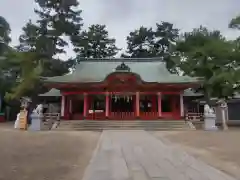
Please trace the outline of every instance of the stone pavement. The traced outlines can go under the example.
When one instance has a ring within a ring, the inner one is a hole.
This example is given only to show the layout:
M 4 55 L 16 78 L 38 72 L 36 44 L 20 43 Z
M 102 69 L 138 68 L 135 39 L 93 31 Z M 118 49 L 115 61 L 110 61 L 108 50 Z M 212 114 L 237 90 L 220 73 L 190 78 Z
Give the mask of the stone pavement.
M 165 143 L 164 139 L 158 139 L 147 132 L 143 131 L 119 131 L 103 131 L 97 147 L 90 163 L 82 180 L 234 180 L 234 178 L 191 156 L 179 148 L 170 143 Z

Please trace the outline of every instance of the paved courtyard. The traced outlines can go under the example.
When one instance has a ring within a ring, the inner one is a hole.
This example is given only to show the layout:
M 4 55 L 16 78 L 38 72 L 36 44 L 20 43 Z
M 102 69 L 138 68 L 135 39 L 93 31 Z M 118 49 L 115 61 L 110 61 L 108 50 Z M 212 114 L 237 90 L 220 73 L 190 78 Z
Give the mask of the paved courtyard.
M 94 154 L 84 174 L 83 180 L 177 180 L 235 180 L 232 177 L 199 160 L 188 154 L 181 149 L 175 146 L 170 143 L 166 143 L 164 138 L 156 138 L 148 132 L 142 131 L 104 131 L 101 136 Z
M 239 128 L 232 128 L 228 131 L 173 131 L 159 132 L 161 131 L 150 132 L 156 137 L 162 139 L 166 139 L 170 141 L 180 148 L 184 150 L 195 157 L 202 160 L 207 163 L 233 176 L 238 179 L 240 179 L 240 140 L 239 142 L 240 133 Z

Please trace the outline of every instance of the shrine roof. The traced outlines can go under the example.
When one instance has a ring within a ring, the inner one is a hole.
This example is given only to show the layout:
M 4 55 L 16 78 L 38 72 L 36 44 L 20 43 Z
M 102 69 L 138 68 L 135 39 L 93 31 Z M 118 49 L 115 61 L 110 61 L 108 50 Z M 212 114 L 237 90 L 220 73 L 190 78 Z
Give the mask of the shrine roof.
M 61 95 L 61 94 L 60 90 L 53 88 L 51 89 L 47 92 L 43 94 L 39 94 L 39 96 L 44 97 L 60 97 Z M 183 96 L 187 97 L 186 96 L 194 97 L 199 96 L 203 96 L 203 94 L 201 93 L 196 93 L 192 90 L 191 89 L 188 89 L 184 90 Z M 240 96 L 236 97 L 238 96 L 235 97 L 239 98 Z
M 45 82 L 54 83 L 80 83 L 97 82 L 101 82 L 105 80 L 107 76 L 114 72 L 129 73 L 133 73 L 139 75 L 141 79 L 145 82 L 168 83 L 190 83 L 199 82 L 198 78 L 194 78 L 187 76 L 179 76 L 175 74 L 171 74 L 166 68 L 166 64 L 159 59 L 145 58 L 139 58 L 135 59 L 127 58 L 122 59 L 86 59 L 82 61 L 77 65 L 76 65 L 75 69 L 71 74 L 67 74 L 62 76 L 50 77 L 44 79 Z
M 186 89 L 184 92 L 183 96 L 188 97 L 199 97 L 204 96 L 204 94 L 200 92 L 195 92 L 193 89 L 189 88 L 190 89 Z
M 39 96 L 44 97 L 60 97 L 61 95 L 61 94 L 60 90 L 53 88 L 51 89 L 47 92 L 43 94 L 39 94 Z

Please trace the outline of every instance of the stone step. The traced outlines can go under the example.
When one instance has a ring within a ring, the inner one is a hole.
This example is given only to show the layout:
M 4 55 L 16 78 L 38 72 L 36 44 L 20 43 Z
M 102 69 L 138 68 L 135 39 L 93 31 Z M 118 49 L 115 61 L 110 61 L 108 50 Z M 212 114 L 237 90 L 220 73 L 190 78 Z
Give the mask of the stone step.
M 88 121 L 70 122 L 63 122 L 62 120 L 61 124 L 66 125 L 81 124 L 164 124 L 168 123 L 173 124 L 182 124 L 186 122 L 184 121 L 167 121 L 151 122 L 153 121 L 149 122 L 145 122 L 141 121 L 137 122 L 132 121 L 130 122 L 117 122 L 119 121 L 113 122 L 112 121 L 106 122 L 96 121 L 92 122 Z
M 117 125 L 119 124 L 113 125 L 105 125 L 97 124 L 93 124 L 91 125 L 70 125 L 64 126 L 66 125 L 60 125 L 61 128 L 61 126 L 64 127 L 79 127 L 83 126 L 88 127 L 92 127 L 96 126 L 103 127 L 120 127 L 118 126 L 126 127 L 130 127 L 128 126 L 135 127 L 154 127 L 169 126 L 173 126 L 177 127 L 180 126 L 180 127 L 186 124 L 179 125 L 173 124 L 170 125 L 170 124 L 163 125 L 165 124 L 159 125 L 133 125 L 135 124 L 127 125 Z
M 93 128 L 95 129 L 91 128 L 78 128 L 74 129 L 59 129 L 56 131 L 100 131 L 100 132 L 104 130 L 138 130 L 153 131 L 188 131 L 192 130 L 188 128 L 175 128 L 171 129 L 169 128 L 158 128 L 150 129 L 136 128 L 132 129 L 134 128 Z
M 121 126 L 126 127 L 130 126 L 137 127 L 155 127 L 168 126 L 172 126 L 179 127 L 187 125 L 188 127 L 188 124 L 166 124 L 150 125 L 152 124 L 144 125 L 128 124 L 129 125 L 124 124 L 126 125 L 114 124 L 109 125 L 97 124 L 90 124 L 74 125 L 61 125 L 60 123 L 59 127 L 81 127 L 86 126 L 87 128 L 87 126 L 91 127 L 93 126 L 108 127 L 110 126 L 117 127 Z
M 138 121 L 140 120 L 134 121 L 110 121 L 112 120 L 106 121 L 84 120 L 86 121 L 61 121 L 60 125 L 59 126 L 56 130 L 61 130 L 59 131 L 66 130 L 74 130 L 78 131 L 83 130 L 92 130 L 97 131 L 115 129 L 121 129 L 128 130 L 126 129 L 143 130 L 171 130 L 187 130 L 191 129 L 187 123 L 185 121 L 181 120 L 175 120 L 177 121 L 170 120 L 146 121 Z
M 86 124 L 105 124 L 103 125 L 112 124 L 144 124 L 142 125 L 147 124 L 182 124 L 186 122 L 157 122 L 159 123 L 151 122 L 146 123 L 136 122 L 126 122 L 122 123 L 118 122 L 111 122 L 107 123 L 97 122 L 92 123 L 88 122 L 82 123 L 62 123 L 61 121 L 61 124 L 66 125 L 71 125 L 75 124 L 79 125 Z

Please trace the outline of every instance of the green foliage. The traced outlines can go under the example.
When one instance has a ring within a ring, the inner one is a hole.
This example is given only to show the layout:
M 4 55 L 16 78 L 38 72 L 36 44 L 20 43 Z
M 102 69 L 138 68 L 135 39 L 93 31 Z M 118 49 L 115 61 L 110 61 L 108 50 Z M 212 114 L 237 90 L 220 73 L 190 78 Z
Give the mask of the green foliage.
M 23 34 L 19 37 L 20 45 L 17 47 L 18 51 L 23 52 L 35 52 L 37 55 L 36 60 L 42 59 L 40 60 L 45 61 L 41 63 L 44 65 L 44 70 L 42 74 L 42 76 L 58 76 L 63 74 L 68 73 L 70 66 L 68 61 L 63 61 L 59 59 L 53 58 L 53 57 L 57 52 L 56 48 L 55 50 L 56 45 L 52 44 L 54 43 L 51 38 L 42 34 L 38 26 L 33 24 L 30 20 L 23 29 Z
M 79 35 L 82 25 L 81 20 L 81 11 L 77 10 L 79 4 L 77 0 L 34 0 L 38 6 L 35 12 L 39 17 L 39 18 L 36 24 L 32 23 L 31 20 L 23 27 L 23 33 L 19 38 L 20 43 L 16 50 L 12 50 L 12 51 L 4 62 L 6 67 L 12 67 L 8 70 L 4 70 L 4 74 L 8 76 L 15 74 L 15 82 L 11 85 L 14 87 L 7 91 L 7 99 L 14 99 L 24 95 L 30 95 L 34 94 L 36 85 L 41 89 L 40 76 L 59 76 L 68 73 L 70 68 L 73 66 L 72 60 L 66 61 L 62 61 L 59 59 L 53 57 L 60 53 L 65 53 L 64 49 L 68 44 L 63 37 L 66 36 L 73 42 Z M 14 71 L 10 71 L 10 69 L 14 69 Z
M 39 32 L 43 37 L 43 43 L 46 39 L 50 42 L 46 44 L 49 46 L 44 49 L 44 53 L 49 47 L 51 49 L 53 56 L 57 53 L 61 53 L 65 52 L 63 48 L 69 44 L 62 38 L 63 35 L 69 37 L 71 41 L 75 41 L 75 38 L 79 35 L 82 25 L 81 10 L 74 10 L 79 8 L 79 4 L 77 0 L 35 0 L 40 9 L 35 9 L 35 11 L 40 18 L 38 21 L 39 27 Z
M 176 41 L 179 35 L 179 30 L 173 27 L 173 24 L 172 24 L 168 22 L 163 22 L 159 24 L 156 24 L 156 28 L 155 29 L 151 28 L 141 27 L 135 31 L 131 32 L 127 38 L 127 49 L 126 54 L 122 54 L 122 57 L 143 58 L 147 58 L 158 57 L 162 58 L 162 60 L 166 62 L 167 68 L 172 72 L 176 72 L 174 59 L 175 57 L 174 50 Z
M 11 41 L 10 35 L 11 29 L 9 24 L 4 17 L 0 16 L 0 56 L 4 56 L 3 55 L 8 49 L 9 48 L 8 45 Z
M 26 95 L 31 92 L 31 90 L 35 89 L 36 86 L 39 82 L 39 78 L 43 70 L 42 65 L 40 60 L 36 61 L 37 55 L 35 52 L 11 52 L 13 53 L 9 53 L 7 58 L 9 64 L 11 68 L 16 70 L 16 82 L 11 89 L 6 95 L 5 97 L 7 100 L 18 99 Z
M 130 57 L 135 58 L 139 57 L 143 58 L 148 57 L 156 57 L 156 55 L 154 52 L 154 33 L 152 29 L 153 28 L 147 28 L 142 26 L 138 29 L 132 32 L 131 31 L 129 35 L 127 38 L 127 55 L 123 55 L 123 57 Z
M 223 37 L 219 31 L 209 31 L 206 27 L 202 27 L 195 29 L 191 32 L 188 32 L 183 35 L 178 42 L 176 50 L 178 51 L 180 58 L 178 65 L 185 74 L 191 76 L 204 78 L 203 89 L 206 97 L 209 98 L 210 96 L 217 97 L 225 97 L 231 96 L 238 87 L 239 74 L 238 65 L 238 60 L 235 55 L 237 52 L 236 43 L 227 40 Z
M 0 16 L 0 42 L 3 42 L 7 44 L 11 41 L 10 35 L 9 37 L 11 31 L 9 23 L 8 23 L 4 17 Z
M 240 30 L 240 16 L 238 16 L 234 18 L 230 21 L 229 25 L 229 28 L 237 29 Z
M 35 11 L 39 18 L 36 23 L 28 22 L 23 28 L 23 32 L 19 39 L 20 44 L 14 49 L 9 47 L 11 29 L 8 23 L 4 18 L 0 16 L 0 93 L 9 92 L 5 95 L 7 99 L 16 99 L 26 95 L 33 95 L 36 91 L 35 86 L 41 87 L 40 76 L 60 76 L 69 72 L 69 68 L 73 67 L 75 60 L 71 59 L 64 61 L 54 57 L 61 53 L 65 53 L 64 48 L 69 45 L 64 36 L 68 37 L 74 47 L 78 61 L 82 58 L 112 58 L 121 50 L 116 47 L 116 40 L 110 37 L 105 25 L 91 25 L 86 31 L 81 31 L 82 25 L 81 11 L 79 10 L 79 4 L 77 0 L 35 0 L 37 7 Z M 205 94 L 206 98 L 213 96 L 226 98 L 239 90 L 240 68 L 240 37 L 232 41 L 226 40 L 224 36 L 218 31 L 211 31 L 204 27 L 197 28 L 180 36 L 179 29 L 174 28 L 173 24 L 166 22 L 162 22 L 153 28 L 142 27 L 130 33 L 127 38 L 127 51 L 121 57 L 146 58 L 154 58 L 158 57 L 165 61 L 170 72 L 176 73 L 179 69 L 186 75 L 197 77 L 203 77 L 204 81 L 201 89 Z M 240 15 L 229 22 L 229 27 L 240 31 Z
M 4 17 L 0 16 L 0 94 L 3 95 L 4 95 L 11 85 L 13 81 L 13 77 L 8 76 L 7 78 L 6 73 L 4 70 L 7 69 L 10 71 L 11 67 L 6 67 L 6 61 L 7 63 L 6 57 L 6 53 L 10 50 L 11 50 L 9 46 L 7 45 L 9 44 L 11 40 L 10 35 L 11 29 L 9 24 Z
M 75 44 L 75 51 L 77 54 L 78 59 L 83 58 L 108 58 L 113 57 L 117 54 L 120 49 L 117 48 L 115 44 L 116 40 L 114 38 L 110 38 L 107 30 L 105 25 L 101 25 L 97 24 L 95 25 L 91 25 L 88 29 L 88 30 L 83 31 L 75 41 L 74 46 Z

